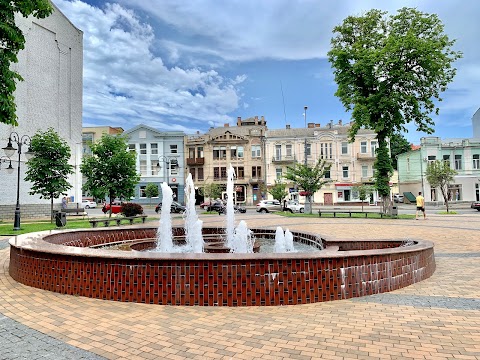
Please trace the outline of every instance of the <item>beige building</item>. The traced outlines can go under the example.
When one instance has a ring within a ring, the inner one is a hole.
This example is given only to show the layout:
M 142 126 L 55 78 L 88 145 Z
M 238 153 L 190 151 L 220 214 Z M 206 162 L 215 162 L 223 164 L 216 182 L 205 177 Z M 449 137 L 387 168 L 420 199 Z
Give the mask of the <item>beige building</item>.
M 292 128 L 287 125 L 285 129 L 268 130 L 266 134 L 266 186 L 272 186 L 276 180 L 285 182 L 285 186 L 289 190 L 291 198 L 298 198 L 298 194 L 294 184 L 286 182 L 283 178 L 289 166 L 295 166 L 295 163 L 305 163 L 305 157 L 308 165 L 314 165 L 319 159 L 323 159 L 331 164 L 331 169 L 327 177 L 333 181 L 314 194 L 314 202 L 318 204 L 332 205 L 337 204 L 354 204 L 359 202 L 358 193 L 354 188 L 359 184 L 373 184 L 373 167 L 376 156 L 375 151 L 378 146 L 375 133 L 367 130 L 360 130 L 352 144 L 348 140 L 348 132 L 351 124 L 342 125 L 342 120 L 335 124 L 331 121 L 325 126 L 315 123 L 309 123 L 307 128 Z M 372 203 L 378 200 L 378 196 L 375 192 L 370 199 Z M 301 203 L 306 199 L 300 197 Z
M 230 165 L 234 167 L 236 175 L 235 184 L 235 202 L 240 204 L 251 205 L 258 203 L 265 194 L 264 188 L 266 163 L 264 154 L 266 126 L 266 120 L 257 116 L 243 120 L 239 117 L 235 127 L 226 124 L 221 128 L 212 128 L 205 134 L 198 134 L 185 137 L 185 144 L 187 172 L 191 174 L 196 188 L 202 188 L 205 184 L 216 183 L 222 186 L 226 191 L 227 173 Z M 201 193 L 197 191 L 197 203 L 201 200 Z
M 115 135 L 123 133 L 124 129 L 120 127 L 101 126 L 97 127 L 82 127 L 82 140 L 83 154 L 88 154 L 91 152 L 90 148 L 90 144 L 94 143 L 100 139 L 105 134 L 111 135 Z
M 74 166 L 74 173 L 68 178 L 73 187 L 68 191 L 69 198 L 81 202 L 81 176 L 79 166 L 81 162 L 82 97 L 83 55 L 83 33 L 69 21 L 53 3 L 54 12 L 44 20 L 31 17 L 25 18 L 17 14 L 15 18 L 16 25 L 22 30 L 26 39 L 25 49 L 19 52 L 18 62 L 11 67 L 23 77 L 24 82 L 18 82 L 15 97 L 19 125 L 15 127 L 0 123 L 0 148 L 5 147 L 11 134 L 17 133 L 19 138 L 27 139 L 33 136 L 38 130 L 45 131 L 51 127 L 67 142 L 71 150 L 70 164 Z M 40 195 L 29 195 L 31 184 L 23 180 L 27 169 L 26 161 L 23 153 L 20 157 L 20 177 L 19 198 L 22 217 L 49 216 L 50 204 L 49 199 L 40 199 Z M 0 219 L 13 217 L 16 201 L 18 152 L 11 159 L 15 171 L 11 174 L 5 171 L 4 162 L 0 169 Z M 55 206 L 60 206 L 61 199 L 55 199 Z M 22 153 L 28 149 L 23 146 Z M 15 142 L 13 147 L 18 148 Z

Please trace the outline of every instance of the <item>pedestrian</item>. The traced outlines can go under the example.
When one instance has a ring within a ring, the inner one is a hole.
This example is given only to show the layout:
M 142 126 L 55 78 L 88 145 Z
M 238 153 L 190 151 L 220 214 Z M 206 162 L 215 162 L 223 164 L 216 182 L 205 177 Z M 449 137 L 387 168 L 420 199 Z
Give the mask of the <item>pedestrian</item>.
M 425 220 L 426 219 L 425 206 L 425 201 L 423 195 L 422 197 L 422 192 L 419 192 L 417 197 L 416 198 L 416 220 L 418 220 L 418 212 L 421 211 L 423 212 L 423 216 Z
M 63 197 L 61 207 L 62 209 L 66 209 L 67 207 L 67 201 L 66 197 Z

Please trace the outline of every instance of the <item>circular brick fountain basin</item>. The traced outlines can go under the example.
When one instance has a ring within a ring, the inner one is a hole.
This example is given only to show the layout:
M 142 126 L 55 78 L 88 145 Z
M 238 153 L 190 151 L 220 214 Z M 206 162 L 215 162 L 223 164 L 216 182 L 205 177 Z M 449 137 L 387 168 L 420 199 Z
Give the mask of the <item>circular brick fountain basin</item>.
M 402 240 L 329 240 L 321 236 L 293 231 L 294 242 L 301 242 L 324 250 L 320 251 L 296 253 L 254 253 L 250 254 L 228 253 L 164 253 L 141 251 L 142 247 L 151 247 L 151 239 L 156 237 L 157 228 L 129 228 L 50 231 L 20 235 L 10 239 L 10 274 L 16 281 L 29 286 L 65 294 L 83 296 L 99 299 L 164 305 L 245 306 L 293 305 L 351 298 L 396 290 L 430 277 L 435 270 L 433 243 L 426 241 L 414 241 L 406 247 Z M 220 228 L 203 228 L 203 234 L 206 242 L 217 242 L 224 230 Z M 251 229 L 257 238 L 275 238 L 275 229 Z M 101 249 L 101 245 L 128 244 L 129 251 Z M 173 228 L 174 236 L 181 241 L 184 228 Z

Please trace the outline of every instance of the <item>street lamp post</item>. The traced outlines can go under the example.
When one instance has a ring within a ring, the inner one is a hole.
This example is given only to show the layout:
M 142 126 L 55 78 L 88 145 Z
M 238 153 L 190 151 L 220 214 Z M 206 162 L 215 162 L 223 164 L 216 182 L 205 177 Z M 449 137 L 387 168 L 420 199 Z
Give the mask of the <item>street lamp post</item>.
M 304 149 L 304 163 L 306 167 L 307 165 L 307 134 L 305 134 Z M 305 129 L 307 129 L 306 115 L 308 107 L 306 106 L 304 106 L 304 113 Z
M 14 154 L 16 150 L 18 154 L 17 181 L 17 187 L 16 206 L 14 220 L 14 230 L 20 230 L 21 217 L 19 196 L 20 192 L 20 172 L 21 162 L 22 146 L 27 144 L 28 148 L 25 153 L 25 157 L 29 160 L 33 155 L 33 154 L 30 150 L 31 139 L 28 135 L 24 135 L 20 137 L 18 133 L 12 132 L 9 137 L 7 146 L 3 148 L 6 155 L 10 161 L 10 166 L 6 169 L 11 173 L 13 170 L 10 159 Z M 17 144 L 18 148 L 12 147 L 12 142 Z
M 167 176 L 164 176 L 164 178 L 168 178 L 168 169 L 170 168 L 170 164 L 173 166 L 178 166 L 178 160 L 175 158 L 170 158 L 163 155 L 162 155 L 158 157 L 157 167 L 160 171 L 162 167 L 161 168 L 160 161 L 167 163 L 166 164 L 167 172 Z

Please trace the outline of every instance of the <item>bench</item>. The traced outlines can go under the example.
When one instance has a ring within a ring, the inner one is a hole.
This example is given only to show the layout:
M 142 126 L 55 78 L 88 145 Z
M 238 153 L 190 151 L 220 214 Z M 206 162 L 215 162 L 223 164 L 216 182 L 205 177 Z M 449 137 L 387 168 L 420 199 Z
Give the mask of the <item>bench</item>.
M 124 217 L 103 218 L 101 219 L 90 219 L 89 222 L 93 228 L 97 227 L 99 223 L 103 224 L 103 226 L 107 227 L 109 226 L 111 222 L 115 222 L 117 226 L 121 225 L 122 220 L 123 221 L 128 221 L 128 224 L 132 225 L 133 224 L 135 219 L 141 219 L 142 223 L 145 223 L 146 219 L 149 216 L 145 215 L 138 215 L 140 216 Z
M 323 213 L 324 214 L 333 214 L 334 219 L 335 218 L 337 213 L 338 214 L 348 214 L 350 218 L 351 216 L 352 218 L 352 214 L 365 214 L 365 218 L 367 218 L 369 214 L 373 214 L 380 215 L 381 219 L 385 215 L 381 212 L 368 212 L 360 211 L 340 210 L 320 210 L 322 209 L 318 210 L 319 217 L 321 217 Z

